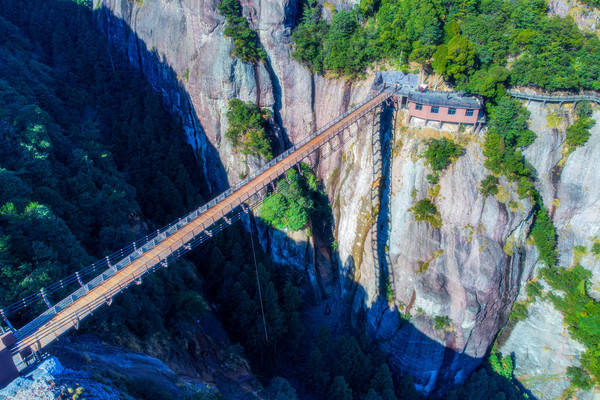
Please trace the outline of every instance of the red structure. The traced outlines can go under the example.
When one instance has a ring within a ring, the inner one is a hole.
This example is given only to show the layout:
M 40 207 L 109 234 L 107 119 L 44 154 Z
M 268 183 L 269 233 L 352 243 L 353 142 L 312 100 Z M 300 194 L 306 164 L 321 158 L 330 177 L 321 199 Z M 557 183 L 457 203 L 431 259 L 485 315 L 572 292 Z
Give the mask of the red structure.
M 468 124 L 476 126 L 485 123 L 485 116 L 483 108 L 483 103 L 479 98 L 472 96 L 465 96 L 455 93 L 433 92 L 410 92 L 406 100 L 409 112 L 409 118 L 415 117 L 428 121 L 437 121 L 443 123 Z
M 15 343 L 15 339 L 12 332 L 8 332 L 0 335 L 0 387 L 2 387 L 10 382 L 19 376 L 19 371 L 15 365 L 9 348 Z

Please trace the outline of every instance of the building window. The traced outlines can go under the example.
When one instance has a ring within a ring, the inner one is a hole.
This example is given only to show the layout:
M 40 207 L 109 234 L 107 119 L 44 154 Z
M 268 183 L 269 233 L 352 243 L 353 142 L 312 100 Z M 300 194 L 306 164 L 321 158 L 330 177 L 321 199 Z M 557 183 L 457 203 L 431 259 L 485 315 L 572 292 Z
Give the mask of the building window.
M 449 108 L 448 111 L 448 115 L 455 115 L 456 113 L 456 109 L 454 108 Z
M 474 110 L 470 109 L 467 109 L 465 115 L 468 117 L 472 117 L 474 114 Z
M 432 106 L 431 108 L 431 112 L 436 114 L 439 113 L 439 107 L 435 106 Z
M 415 104 L 415 108 L 417 111 L 421 111 L 423 106 L 422 104 L 417 103 Z

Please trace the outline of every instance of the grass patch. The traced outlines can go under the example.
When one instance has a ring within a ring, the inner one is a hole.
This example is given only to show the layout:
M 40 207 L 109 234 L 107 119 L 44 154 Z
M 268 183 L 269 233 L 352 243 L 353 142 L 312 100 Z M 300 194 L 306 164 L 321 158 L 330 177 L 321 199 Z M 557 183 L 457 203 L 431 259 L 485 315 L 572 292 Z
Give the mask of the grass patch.
M 450 318 L 447 316 L 436 316 L 434 319 L 434 329 L 442 331 L 450 331 L 452 330 L 452 326 Z

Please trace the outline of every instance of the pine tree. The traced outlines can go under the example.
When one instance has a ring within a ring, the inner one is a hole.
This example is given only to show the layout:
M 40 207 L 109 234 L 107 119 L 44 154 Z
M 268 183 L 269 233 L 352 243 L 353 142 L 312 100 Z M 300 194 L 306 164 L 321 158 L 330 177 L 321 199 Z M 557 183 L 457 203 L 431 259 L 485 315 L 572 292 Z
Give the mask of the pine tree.
M 387 389 L 392 389 L 392 393 L 394 388 L 392 375 L 387 364 L 385 363 L 379 366 L 376 371 L 375 374 L 371 380 L 371 387 L 375 389 L 379 393 L 383 393 Z
M 372 388 L 371 387 L 368 392 L 364 399 L 365 400 L 383 400 L 381 396 Z
M 346 382 L 343 376 L 336 376 L 330 386 L 327 399 L 330 400 L 352 400 L 352 391 Z
M 315 346 L 310 353 L 307 364 L 307 374 L 308 378 L 307 380 L 311 388 L 313 388 L 314 393 L 325 393 L 330 380 L 330 375 L 322 354 L 318 347 Z

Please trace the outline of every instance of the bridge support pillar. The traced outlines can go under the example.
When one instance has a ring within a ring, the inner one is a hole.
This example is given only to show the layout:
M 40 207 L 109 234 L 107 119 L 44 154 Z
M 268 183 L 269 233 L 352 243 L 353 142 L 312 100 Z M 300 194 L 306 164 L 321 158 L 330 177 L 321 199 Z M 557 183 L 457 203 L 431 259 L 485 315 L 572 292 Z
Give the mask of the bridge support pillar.
M 12 332 L 8 332 L 0 336 L 0 388 L 6 385 L 19 376 L 19 372 L 15 364 L 10 352 L 9 347 L 15 343 L 15 339 Z

